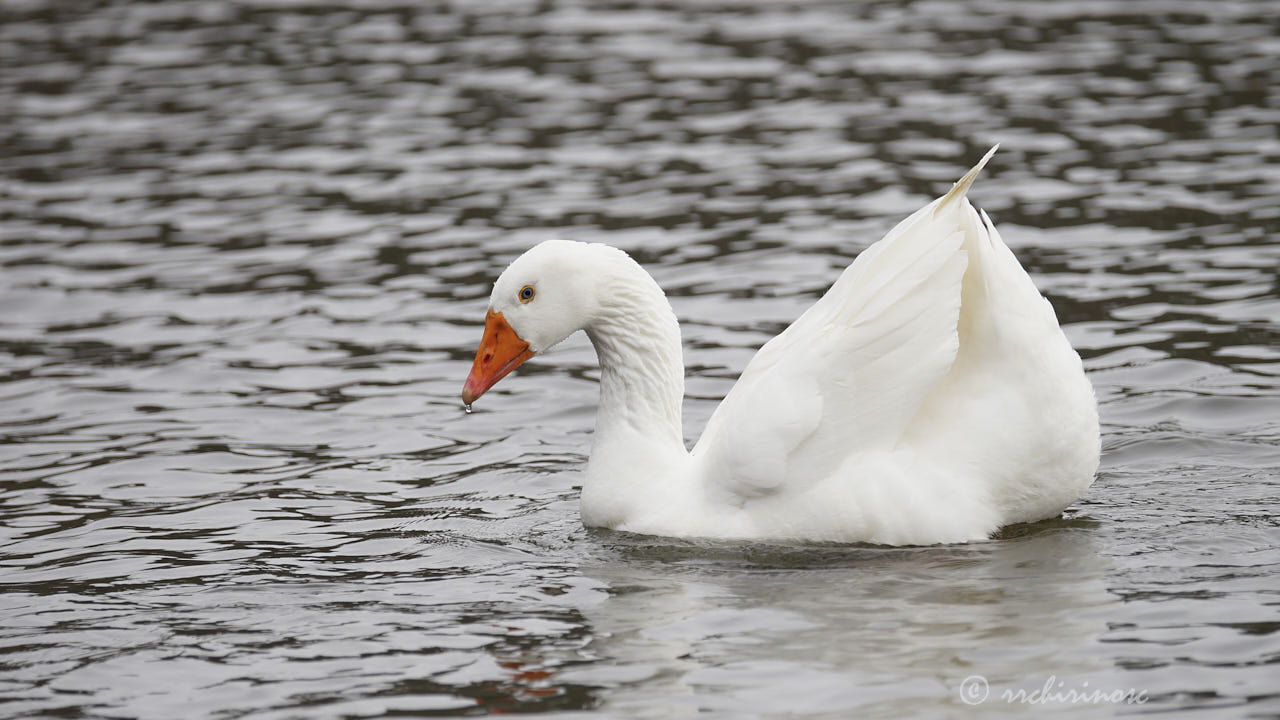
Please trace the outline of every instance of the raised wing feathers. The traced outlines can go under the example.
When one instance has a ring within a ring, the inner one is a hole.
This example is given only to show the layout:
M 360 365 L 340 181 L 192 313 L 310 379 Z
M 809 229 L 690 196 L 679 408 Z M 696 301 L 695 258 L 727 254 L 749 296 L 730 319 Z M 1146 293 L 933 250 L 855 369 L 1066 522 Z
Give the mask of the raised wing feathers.
M 861 253 L 826 295 L 788 329 L 762 348 L 712 417 L 694 453 L 705 457 L 712 485 L 741 501 L 828 477 L 852 451 L 891 450 L 930 390 L 949 370 L 958 349 L 957 321 L 967 257 L 963 247 L 966 235 L 956 212 L 938 212 L 946 205 L 963 201 L 962 193 L 937 200 L 898 225 L 886 238 Z

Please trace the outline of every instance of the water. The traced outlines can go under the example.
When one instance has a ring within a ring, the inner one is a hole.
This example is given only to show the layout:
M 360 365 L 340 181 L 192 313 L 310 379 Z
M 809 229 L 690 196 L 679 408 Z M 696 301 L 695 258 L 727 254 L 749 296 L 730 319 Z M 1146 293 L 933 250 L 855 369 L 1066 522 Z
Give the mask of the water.
M 1040 701 L 1073 717 L 1170 710 L 1191 718 L 1280 714 L 1279 394 L 1280 64 L 1275 2 L 955 2 L 417 3 L 404 1 L 67 3 L 16 0 L 0 6 L 0 584 L 0 717 L 333 718 L 534 712 L 660 718 L 991 716 L 1024 712 L 1036 688 L 1141 692 L 1141 703 Z M 596 404 L 595 359 L 582 338 L 519 369 L 466 414 L 459 401 L 494 276 L 518 253 L 547 236 L 606 241 L 632 251 L 668 290 L 685 331 L 691 441 L 754 350 L 812 302 L 856 253 L 954 179 L 997 140 L 1003 147 L 973 192 L 1054 304 L 1098 391 L 1106 449 L 1097 483 L 1061 520 L 1010 529 L 993 542 L 936 548 L 808 547 L 695 543 L 583 530 L 575 505 Z M 991 695 L 975 710 L 961 683 L 980 674 Z

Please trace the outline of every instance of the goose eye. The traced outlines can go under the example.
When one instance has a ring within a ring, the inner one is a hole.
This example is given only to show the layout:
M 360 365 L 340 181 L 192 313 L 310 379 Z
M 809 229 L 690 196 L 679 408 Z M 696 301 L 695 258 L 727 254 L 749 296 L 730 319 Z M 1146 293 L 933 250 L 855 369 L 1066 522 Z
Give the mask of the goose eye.
M 522 302 L 526 303 L 530 301 L 534 298 L 535 292 L 534 288 L 531 286 L 524 286 L 519 293 L 519 298 Z

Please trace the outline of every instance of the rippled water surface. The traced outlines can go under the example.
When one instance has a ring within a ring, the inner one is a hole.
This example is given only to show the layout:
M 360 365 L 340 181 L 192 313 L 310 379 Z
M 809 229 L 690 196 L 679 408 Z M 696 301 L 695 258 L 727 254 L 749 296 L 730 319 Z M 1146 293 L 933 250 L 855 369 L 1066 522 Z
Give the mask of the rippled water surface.
M 1145 704 L 1046 702 L 1069 716 L 1176 710 L 1190 717 L 1280 714 L 1280 417 L 1277 268 L 1280 264 L 1280 9 L 1275 2 L 764 2 L 414 2 L 381 0 L 107 3 L 12 0 L 0 8 L 0 717 L 327 718 L 538 712 L 636 717 L 986 717 L 1029 709 L 1000 695 L 1039 688 L 1133 690 Z M 685 328 L 690 441 L 756 348 L 809 305 L 853 257 L 904 215 L 938 194 L 995 141 L 1004 145 L 973 193 L 1054 304 L 1098 391 L 1106 449 L 1097 483 L 1061 520 L 1010 529 L 992 542 L 929 548 L 747 546 L 683 542 L 583 530 L 576 503 L 597 400 L 595 357 L 580 337 L 508 378 L 467 416 L 458 397 L 482 323 L 489 283 L 515 254 L 549 236 L 607 241 L 633 253 L 664 285 Z M 982 675 L 991 695 L 975 709 L 960 684 Z

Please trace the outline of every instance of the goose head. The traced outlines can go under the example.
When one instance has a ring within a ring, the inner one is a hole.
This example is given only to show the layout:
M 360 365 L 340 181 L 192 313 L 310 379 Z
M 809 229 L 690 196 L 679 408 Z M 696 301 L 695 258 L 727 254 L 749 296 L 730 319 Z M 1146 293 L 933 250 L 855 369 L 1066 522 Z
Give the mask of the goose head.
M 486 316 L 484 333 L 462 393 L 463 402 L 469 405 L 500 380 L 534 355 L 548 349 L 589 324 L 593 308 L 598 307 L 597 284 L 601 267 L 611 253 L 625 256 L 619 251 L 607 246 L 560 240 L 547 240 L 530 249 L 511 263 L 495 282 Z

